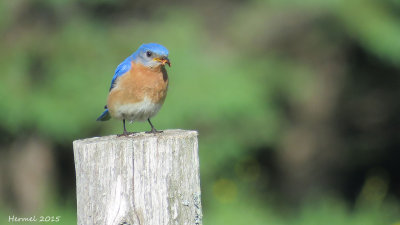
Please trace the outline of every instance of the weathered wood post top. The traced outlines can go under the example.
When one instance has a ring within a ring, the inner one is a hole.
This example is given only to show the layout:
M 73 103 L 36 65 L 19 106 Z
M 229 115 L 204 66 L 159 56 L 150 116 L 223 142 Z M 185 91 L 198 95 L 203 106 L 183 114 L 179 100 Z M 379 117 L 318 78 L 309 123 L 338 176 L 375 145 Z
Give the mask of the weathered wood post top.
M 124 137 L 110 136 L 89 138 L 73 142 L 76 173 L 78 225 L 180 225 L 189 224 L 198 225 L 202 224 L 198 147 L 197 131 L 175 130 L 166 130 L 161 133 L 153 134 L 139 133 Z

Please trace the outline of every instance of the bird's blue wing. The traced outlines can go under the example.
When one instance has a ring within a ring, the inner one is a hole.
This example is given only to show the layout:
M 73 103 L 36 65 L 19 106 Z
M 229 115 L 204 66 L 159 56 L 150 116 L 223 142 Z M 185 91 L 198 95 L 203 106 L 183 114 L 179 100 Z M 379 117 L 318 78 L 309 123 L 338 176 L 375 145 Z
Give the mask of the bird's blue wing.
M 111 80 L 111 85 L 109 91 L 110 91 L 114 88 L 117 78 L 123 75 L 131 69 L 131 57 L 126 58 L 123 62 L 119 64 L 115 71 L 112 81 Z
M 116 81 L 118 78 L 118 77 L 122 76 L 126 73 L 131 69 L 131 62 L 133 58 L 133 56 L 129 56 L 131 57 L 126 58 L 123 62 L 119 64 L 115 71 L 111 84 L 109 91 L 110 91 L 114 88 Z M 110 119 L 111 117 L 111 116 L 107 107 L 107 105 L 103 108 L 105 108 L 104 112 L 97 118 L 97 121 L 105 121 Z

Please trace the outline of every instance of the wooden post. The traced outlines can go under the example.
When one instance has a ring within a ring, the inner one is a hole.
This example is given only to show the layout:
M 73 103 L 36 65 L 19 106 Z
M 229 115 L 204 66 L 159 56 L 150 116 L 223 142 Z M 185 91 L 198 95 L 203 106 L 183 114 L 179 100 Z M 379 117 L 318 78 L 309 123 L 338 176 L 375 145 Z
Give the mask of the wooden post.
M 202 225 L 202 218 L 199 171 L 198 142 L 196 131 L 174 130 L 167 130 L 158 134 L 151 134 L 139 133 L 129 137 L 106 136 L 73 141 L 76 174 L 77 194 L 77 209 L 78 225 L 181 225 L 188 224 Z

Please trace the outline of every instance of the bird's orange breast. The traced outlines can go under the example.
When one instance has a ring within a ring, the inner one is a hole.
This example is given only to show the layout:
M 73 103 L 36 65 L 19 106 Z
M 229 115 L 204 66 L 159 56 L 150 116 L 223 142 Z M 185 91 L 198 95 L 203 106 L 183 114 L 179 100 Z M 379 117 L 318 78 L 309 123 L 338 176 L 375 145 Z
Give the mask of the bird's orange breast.
M 152 103 L 162 104 L 166 97 L 168 86 L 168 76 L 166 71 L 164 67 L 162 66 L 155 68 L 149 68 L 142 65 L 132 62 L 131 69 L 125 74 L 118 78 L 114 87 L 110 92 L 108 97 L 107 104 L 108 108 L 110 111 L 111 115 L 113 115 L 113 111 L 117 110 L 116 108 L 122 105 L 135 103 L 142 102 L 146 98 L 150 99 Z

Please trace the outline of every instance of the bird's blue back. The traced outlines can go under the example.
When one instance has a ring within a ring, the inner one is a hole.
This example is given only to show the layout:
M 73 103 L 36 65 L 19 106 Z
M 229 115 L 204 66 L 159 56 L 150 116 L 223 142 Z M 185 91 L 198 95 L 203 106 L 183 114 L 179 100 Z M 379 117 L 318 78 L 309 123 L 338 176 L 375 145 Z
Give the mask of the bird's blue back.
M 131 69 L 131 63 L 136 57 L 135 53 L 128 57 L 122 62 L 119 64 L 115 71 L 114 75 L 112 79 L 111 84 L 109 91 L 111 91 L 114 86 L 117 79 L 119 77 L 123 75 Z

